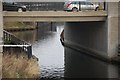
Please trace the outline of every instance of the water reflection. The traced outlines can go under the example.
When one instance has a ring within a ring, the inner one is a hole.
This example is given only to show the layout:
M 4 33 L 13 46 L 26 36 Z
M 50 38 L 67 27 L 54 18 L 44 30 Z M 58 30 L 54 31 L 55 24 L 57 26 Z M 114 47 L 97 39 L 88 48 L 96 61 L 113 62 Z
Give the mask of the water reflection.
M 51 31 L 47 31 L 47 32 L 43 30 L 42 33 L 39 31 L 40 30 L 42 29 L 38 29 L 38 34 L 37 33 L 38 37 L 38 41 L 36 41 L 36 42 L 33 46 L 33 51 L 35 56 L 36 56 L 40 59 L 39 64 L 41 64 L 40 69 L 41 67 L 42 73 L 41 71 L 42 77 L 48 77 L 50 78 L 57 77 L 59 78 L 64 76 L 64 49 L 62 45 L 61 46 L 59 38 L 60 34 L 61 30 L 62 32 L 63 26 L 58 26 L 57 28 L 57 32 Z
M 118 65 L 114 65 L 101 61 L 86 55 L 80 52 L 73 50 L 69 48 L 65 48 L 65 77 L 70 78 L 117 78 L 119 77 L 120 79 L 120 75 L 119 71 L 120 67 Z

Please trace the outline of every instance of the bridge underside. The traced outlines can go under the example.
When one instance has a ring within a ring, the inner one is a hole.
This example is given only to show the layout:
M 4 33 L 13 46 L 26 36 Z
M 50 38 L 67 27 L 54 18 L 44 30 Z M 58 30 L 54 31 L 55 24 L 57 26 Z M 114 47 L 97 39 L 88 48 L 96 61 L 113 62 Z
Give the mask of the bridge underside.
M 86 52 L 91 53 L 89 52 L 94 53 L 97 55 L 100 56 L 107 58 L 108 57 L 107 52 L 108 43 L 107 42 L 108 37 L 107 32 L 108 34 L 108 29 L 109 28 L 105 27 L 107 25 L 105 21 L 101 22 L 78 22 L 74 23 L 70 22 L 71 23 L 66 23 L 65 30 L 65 43 L 67 43 L 67 44 L 72 46 L 72 47 L 77 49 L 86 53 Z

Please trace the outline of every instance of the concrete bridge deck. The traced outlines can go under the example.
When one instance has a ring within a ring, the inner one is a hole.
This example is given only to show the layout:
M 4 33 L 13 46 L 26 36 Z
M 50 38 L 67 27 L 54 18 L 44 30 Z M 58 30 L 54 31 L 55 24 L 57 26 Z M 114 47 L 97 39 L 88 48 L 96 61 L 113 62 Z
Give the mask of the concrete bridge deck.
M 57 11 L 31 11 L 29 12 L 3 12 L 4 20 L 4 22 L 16 21 L 31 22 L 31 21 L 34 22 L 32 21 L 37 22 L 77 22 L 82 21 L 80 22 L 85 21 L 105 21 L 107 16 L 107 12 L 105 11 L 87 11 L 73 12 Z

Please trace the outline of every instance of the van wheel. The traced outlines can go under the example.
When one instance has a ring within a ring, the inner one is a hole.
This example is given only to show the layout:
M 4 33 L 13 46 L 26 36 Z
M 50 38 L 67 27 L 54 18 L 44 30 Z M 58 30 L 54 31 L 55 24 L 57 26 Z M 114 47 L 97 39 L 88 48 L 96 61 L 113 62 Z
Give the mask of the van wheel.
M 23 9 L 22 8 L 18 8 L 18 12 L 23 12 Z
M 72 11 L 74 12 L 78 12 L 78 9 L 77 8 L 73 8 Z
M 95 11 L 98 11 L 99 9 L 99 7 L 96 7 Z

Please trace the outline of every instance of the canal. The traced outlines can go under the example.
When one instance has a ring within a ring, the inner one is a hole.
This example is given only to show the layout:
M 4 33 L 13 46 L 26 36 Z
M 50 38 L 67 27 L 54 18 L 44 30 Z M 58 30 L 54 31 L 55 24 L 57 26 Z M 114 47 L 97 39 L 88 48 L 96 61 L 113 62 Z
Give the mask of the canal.
M 33 54 L 39 59 L 39 63 L 41 75 L 40 74 L 41 78 L 55 78 L 60 79 L 64 77 L 64 76 L 70 78 L 120 78 L 120 66 L 108 63 L 95 59 L 90 56 L 85 55 L 82 53 L 69 48 L 63 47 L 60 42 L 60 34 L 64 28 L 64 23 L 59 23 L 52 24 L 52 28 L 51 25 L 51 24 L 46 23 L 38 24 L 38 29 L 34 30 L 26 31 L 12 32 L 20 38 L 27 41 L 28 42 L 32 44 L 33 50 Z
M 35 30 L 25 31 L 11 32 L 20 38 L 32 44 L 33 51 L 33 55 L 34 55 L 39 59 L 39 63 L 41 75 L 41 78 L 60 78 L 64 77 L 64 47 L 61 45 L 60 40 L 60 34 L 62 31 L 64 27 L 64 23 L 58 24 L 52 24 L 52 25 L 51 27 L 51 23 L 38 23 L 39 25 L 38 24 L 38 29 Z

